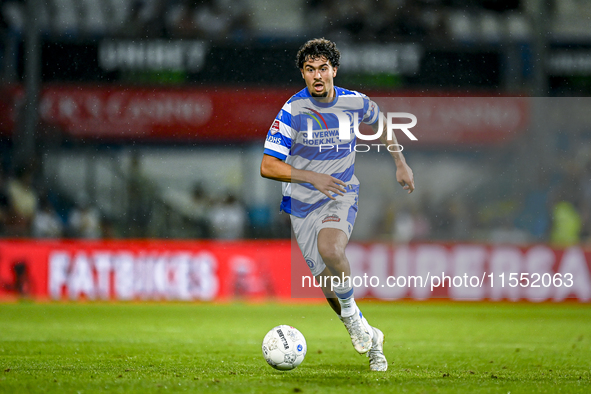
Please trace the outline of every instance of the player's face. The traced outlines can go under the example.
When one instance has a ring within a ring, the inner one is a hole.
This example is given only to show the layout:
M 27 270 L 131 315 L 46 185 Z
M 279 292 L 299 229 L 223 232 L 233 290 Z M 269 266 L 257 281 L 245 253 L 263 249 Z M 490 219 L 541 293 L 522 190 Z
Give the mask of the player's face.
M 336 75 L 338 69 L 331 66 L 329 61 L 324 57 L 306 60 L 301 70 L 302 76 L 310 93 L 314 97 L 323 97 L 330 98 L 334 97 L 334 86 L 333 79 Z

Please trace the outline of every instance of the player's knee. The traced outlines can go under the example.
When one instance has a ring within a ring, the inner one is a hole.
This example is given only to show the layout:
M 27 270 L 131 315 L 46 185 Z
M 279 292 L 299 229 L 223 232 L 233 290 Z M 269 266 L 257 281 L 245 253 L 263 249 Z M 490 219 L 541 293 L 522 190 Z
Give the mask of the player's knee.
M 344 250 L 337 245 L 333 244 L 324 244 L 319 246 L 319 252 L 322 258 L 326 264 L 331 265 L 337 264 L 341 262 L 345 257 Z

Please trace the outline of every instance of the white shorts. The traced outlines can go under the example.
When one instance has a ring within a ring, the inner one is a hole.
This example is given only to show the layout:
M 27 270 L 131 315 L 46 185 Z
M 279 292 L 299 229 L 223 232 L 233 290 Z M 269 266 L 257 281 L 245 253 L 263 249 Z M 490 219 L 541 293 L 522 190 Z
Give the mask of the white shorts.
M 292 228 L 300 249 L 311 272 L 315 276 L 319 275 L 324 270 L 326 266 L 319 253 L 317 241 L 320 230 L 324 228 L 334 228 L 342 230 L 349 239 L 352 232 L 358 209 L 358 195 L 354 192 L 349 192 L 342 196 L 337 196 L 337 200 L 331 200 L 321 207 L 308 214 L 305 218 L 301 218 L 291 215 Z

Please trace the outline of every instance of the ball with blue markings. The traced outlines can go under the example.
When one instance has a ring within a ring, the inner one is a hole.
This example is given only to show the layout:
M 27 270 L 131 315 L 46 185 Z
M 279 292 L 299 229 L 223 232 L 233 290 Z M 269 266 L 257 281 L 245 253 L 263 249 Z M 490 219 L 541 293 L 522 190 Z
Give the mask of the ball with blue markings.
M 307 348 L 305 339 L 301 332 L 295 328 L 287 325 L 279 325 L 270 330 L 263 339 L 262 348 L 263 355 L 268 364 L 274 368 L 280 370 L 292 370 L 301 364 L 306 354 Z

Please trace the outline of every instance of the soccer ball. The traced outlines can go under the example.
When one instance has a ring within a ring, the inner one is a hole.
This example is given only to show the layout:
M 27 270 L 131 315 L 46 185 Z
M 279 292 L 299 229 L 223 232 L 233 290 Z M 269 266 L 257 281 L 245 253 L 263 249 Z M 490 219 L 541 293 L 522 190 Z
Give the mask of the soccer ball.
M 301 364 L 306 354 L 307 348 L 305 338 L 296 328 L 286 325 L 279 325 L 270 330 L 263 339 L 262 348 L 263 355 L 268 364 L 274 368 L 280 370 L 292 370 Z

